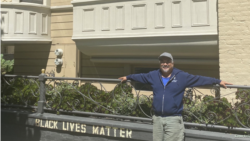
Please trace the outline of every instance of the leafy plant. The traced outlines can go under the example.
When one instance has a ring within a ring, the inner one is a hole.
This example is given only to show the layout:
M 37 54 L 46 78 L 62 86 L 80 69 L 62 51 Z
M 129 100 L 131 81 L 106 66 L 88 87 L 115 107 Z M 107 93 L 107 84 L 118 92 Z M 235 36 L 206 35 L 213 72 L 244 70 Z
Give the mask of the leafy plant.
M 141 108 L 145 111 L 149 111 L 151 104 L 147 103 L 145 98 L 141 98 L 135 97 L 132 93 L 132 87 L 125 84 L 125 83 L 117 85 L 112 91 L 108 92 L 99 89 L 95 86 L 90 84 L 91 83 L 86 83 L 78 87 L 71 84 L 64 82 L 59 83 L 55 85 L 57 86 L 47 85 L 47 89 L 46 98 L 47 107 L 50 107 L 55 110 L 59 110 L 60 109 L 68 111 L 76 110 L 81 111 L 90 112 L 94 112 L 110 114 L 115 114 L 139 116 L 145 116 L 140 109 Z M 139 102 L 140 107 L 138 105 Z M 146 113 L 149 114 L 149 112 Z
M 25 105 L 25 106 L 30 105 L 37 105 L 37 101 L 39 100 L 39 89 L 38 84 L 39 84 L 38 80 L 28 79 L 16 78 L 12 78 L 14 79 L 9 80 L 10 85 L 8 85 L 2 81 L 1 86 L 2 90 L 1 95 L 1 102 L 6 104 Z
M 239 100 L 235 103 L 235 107 L 238 107 L 236 108 L 235 108 L 235 112 L 234 114 L 237 118 L 237 120 L 241 121 L 243 125 L 247 125 L 250 126 L 250 89 L 238 89 L 238 91 L 236 93 L 236 99 Z
M 196 96 L 195 101 L 191 101 L 188 97 L 183 99 L 184 107 L 184 112 L 183 112 L 185 119 L 185 121 L 190 122 L 208 124 L 216 124 L 223 125 L 229 127 L 234 127 L 249 126 L 248 123 L 250 123 L 249 119 L 250 115 L 250 90 L 246 90 L 239 89 L 236 93 L 236 97 L 239 101 L 235 103 L 234 107 L 233 104 L 229 102 L 227 98 L 224 97 L 220 99 L 216 99 L 216 98 L 212 96 L 197 97 Z M 238 122 L 239 119 L 241 123 Z
M 111 114 L 117 114 L 141 117 L 148 117 L 145 115 L 151 115 L 152 99 L 145 96 L 137 96 L 132 93 L 132 87 L 123 83 L 117 85 L 112 91 L 108 92 L 99 89 L 90 83 L 87 83 L 79 85 L 68 83 L 64 81 L 59 83 L 55 82 L 54 84 L 46 84 L 46 107 L 49 107 L 56 111 L 62 110 L 69 111 L 78 110 L 76 111 L 93 112 Z M 212 96 L 196 96 L 194 101 L 186 97 L 183 98 L 184 108 L 183 115 L 186 122 L 223 125 L 229 127 L 236 127 L 249 126 L 250 108 L 250 90 L 239 89 L 236 93 L 236 99 L 239 100 L 235 103 L 230 103 L 227 98 L 218 99 Z M 37 101 L 39 100 L 39 92 L 38 81 L 29 79 L 17 78 L 9 80 L 10 86 L 5 83 L 1 83 L 2 90 L 1 94 L 2 98 L 1 103 L 21 105 L 37 105 Z M 241 125 L 238 121 L 239 121 L 243 124 Z
M 1 54 L 1 73 L 2 75 L 12 71 L 14 63 L 14 60 L 7 60 L 3 59 L 3 54 Z

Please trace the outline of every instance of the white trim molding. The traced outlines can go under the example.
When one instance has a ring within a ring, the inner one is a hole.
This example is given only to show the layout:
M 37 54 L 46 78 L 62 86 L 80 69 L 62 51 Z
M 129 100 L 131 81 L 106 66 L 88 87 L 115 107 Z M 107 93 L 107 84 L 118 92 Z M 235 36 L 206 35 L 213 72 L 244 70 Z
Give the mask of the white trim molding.
M 2 35 L 1 41 L 4 43 L 10 43 L 8 42 L 19 43 L 30 43 L 39 42 L 43 43 L 51 42 L 50 31 L 50 17 L 51 13 L 50 10 L 50 6 L 40 4 L 26 3 L 10 2 L 8 3 L 2 3 L 1 6 L 1 13 L 2 17 L 6 18 L 6 15 L 3 16 L 3 12 L 7 12 L 8 13 L 6 21 L 4 24 L 4 28 L 8 32 L 4 32 Z M 43 15 L 45 14 L 46 16 L 45 20 L 43 20 Z
M 78 39 L 77 40 L 108 38 L 106 39 L 115 38 L 119 38 L 156 37 L 160 37 L 190 35 L 200 35 L 217 34 L 217 24 L 216 1 L 214 0 L 140 0 L 74 0 L 71 2 L 73 5 L 73 33 L 72 40 Z M 88 12 L 89 16 L 84 18 L 83 11 L 90 8 L 94 10 Z M 104 15 L 103 7 L 108 7 L 108 14 Z M 107 27 L 103 28 L 105 22 Z M 104 17 L 107 21 L 103 22 Z
M 73 11 L 73 5 L 65 5 L 61 6 L 52 6 L 50 7 L 51 11 L 51 12 L 64 11 Z

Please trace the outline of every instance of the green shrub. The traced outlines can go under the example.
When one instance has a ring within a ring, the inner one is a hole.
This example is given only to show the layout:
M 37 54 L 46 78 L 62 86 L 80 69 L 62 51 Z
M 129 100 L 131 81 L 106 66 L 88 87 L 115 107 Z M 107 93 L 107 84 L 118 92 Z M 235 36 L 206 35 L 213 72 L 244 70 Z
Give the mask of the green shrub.
M 1 73 L 2 75 L 12 71 L 14 63 L 14 60 L 7 60 L 3 59 L 3 54 L 1 54 Z
M 138 116 L 145 117 L 145 115 L 141 112 L 140 108 L 137 104 L 138 98 L 141 108 L 149 115 L 148 109 L 150 109 L 152 104 L 147 103 L 145 98 L 141 98 L 135 97 L 132 93 L 132 87 L 125 84 L 126 83 L 118 84 L 112 91 L 108 92 L 102 91 L 104 90 L 100 90 L 95 86 L 91 85 L 90 83 L 86 83 L 80 86 L 74 86 L 65 82 L 63 82 L 56 86 L 56 90 L 52 85 L 47 85 L 47 94 L 46 92 L 47 107 L 51 107 L 52 109 L 57 110 L 61 109 L 66 111 L 70 111 L 75 110 L 89 112 L 94 112 L 110 114 L 118 114 L 123 115 Z
M 37 101 L 39 100 L 39 94 L 40 96 L 39 90 L 39 86 L 38 88 L 39 83 L 37 80 L 29 79 L 16 78 L 14 79 L 10 79 L 9 81 L 10 85 L 7 85 L 2 78 L 1 89 L 1 102 L 6 104 L 25 105 L 25 106 L 30 105 L 37 105 Z
M 230 127 L 242 127 L 250 126 L 250 125 L 247 125 L 250 123 L 249 119 L 250 115 L 250 90 L 245 90 L 239 89 L 236 93 L 236 99 L 241 101 L 236 102 L 235 105 L 234 105 L 228 101 L 228 99 L 224 97 L 220 99 L 216 99 L 215 97 L 211 96 L 204 96 L 202 99 L 199 95 L 199 97 L 195 97 L 196 101 L 192 101 L 188 98 L 184 98 L 183 100 L 184 104 L 184 110 L 183 114 L 184 114 L 185 121 L 190 122 L 196 123 L 211 124 L 216 124 L 225 126 Z M 243 124 L 239 123 L 238 120 L 242 123 Z M 236 115 L 238 119 L 237 121 L 236 117 Z
M 236 108 L 235 109 L 235 114 L 234 114 L 238 119 L 238 120 L 242 122 L 242 126 L 248 125 L 248 129 L 250 125 L 250 89 L 239 89 L 236 93 L 236 99 L 238 100 L 240 100 L 235 103 L 235 107 L 238 107 Z
M 54 85 L 46 84 L 46 107 L 51 108 L 56 111 L 61 110 L 70 111 L 74 110 L 88 112 L 93 112 L 111 114 L 115 114 L 132 116 L 143 117 L 150 117 L 152 108 L 152 99 L 145 96 L 137 96 L 132 93 L 132 86 L 122 83 L 118 84 L 112 91 L 108 92 L 99 89 L 90 83 L 86 83 L 79 86 L 70 84 L 63 81 Z M 236 93 L 237 102 L 233 104 L 229 102 L 227 98 L 216 99 L 214 96 L 196 96 L 194 102 L 188 98 L 183 98 L 184 108 L 183 112 L 184 120 L 188 122 L 207 124 L 214 124 L 223 125 L 229 127 L 240 127 L 249 126 L 250 108 L 250 90 L 239 89 Z M 2 95 L 1 103 L 21 105 L 37 105 L 37 101 L 39 100 L 39 81 L 30 79 L 17 78 L 10 81 L 9 82 L 11 86 L 6 85 L 6 83 L 1 83 L 2 90 L 1 97 Z

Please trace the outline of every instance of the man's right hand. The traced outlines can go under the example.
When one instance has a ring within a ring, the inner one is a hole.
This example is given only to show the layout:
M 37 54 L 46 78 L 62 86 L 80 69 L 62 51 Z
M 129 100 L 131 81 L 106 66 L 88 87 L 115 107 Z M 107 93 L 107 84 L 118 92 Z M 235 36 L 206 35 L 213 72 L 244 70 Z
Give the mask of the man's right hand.
M 127 77 L 125 76 L 123 77 L 117 78 L 121 80 L 121 82 L 123 82 L 127 80 Z

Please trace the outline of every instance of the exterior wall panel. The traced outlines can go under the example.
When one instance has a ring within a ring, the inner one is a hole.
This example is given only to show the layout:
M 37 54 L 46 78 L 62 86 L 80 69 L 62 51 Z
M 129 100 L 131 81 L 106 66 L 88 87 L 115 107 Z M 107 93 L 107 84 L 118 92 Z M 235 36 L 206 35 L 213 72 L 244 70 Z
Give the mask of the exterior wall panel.
M 1 11 L 1 30 L 2 30 L 4 34 L 8 34 L 9 28 L 8 24 L 9 26 L 9 12 L 7 11 Z
M 73 0 L 51 0 L 51 6 L 60 6 L 67 5 L 71 5 L 71 1 Z
M 216 1 L 212 0 L 182 0 L 160 1 L 161 0 L 154 1 L 150 0 L 136 1 L 123 1 L 119 2 L 113 1 L 80 1 L 74 0 L 72 1 L 74 12 L 74 28 L 73 39 L 89 39 L 102 38 L 135 37 L 146 37 L 158 36 L 162 37 L 167 36 L 204 35 L 217 35 Z M 125 30 L 111 30 L 107 31 L 102 29 L 103 23 L 101 19 L 105 17 L 105 11 L 102 11 L 104 7 L 108 8 L 109 13 L 110 17 L 116 17 L 109 19 L 110 25 L 116 25 L 116 28 L 121 28 Z M 88 32 L 85 32 L 79 28 L 86 27 L 91 25 L 92 30 Z M 88 18 L 87 16 L 85 20 L 82 13 L 89 13 Z M 86 21 L 90 25 L 86 25 Z M 123 15 L 125 16 L 123 19 Z M 199 27 L 196 26 L 203 26 Z M 159 31 L 158 26 L 160 29 Z
M 54 68 L 54 64 L 50 63 L 53 59 L 54 61 L 55 56 L 52 49 L 51 48 L 50 44 L 17 44 L 15 45 L 14 60 L 15 60 L 14 65 L 14 74 L 27 75 L 37 75 L 41 74 L 41 69 L 43 69 Z
M 2 42 L 7 44 L 32 43 L 47 43 L 51 42 L 50 33 L 50 7 L 45 5 L 30 3 L 23 3 L 18 1 L 6 2 L 6 1 L 1 3 L 1 12 L 2 18 L 0 18 L 4 21 L 3 24 L 4 31 L 1 38 Z M 44 16 L 42 15 L 46 15 L 46 20 L 44 20 Z
M 90 60 L 91 58 L 83 54 L 81 54 L 81 77 L 85 77 L 102 78 L 117 78 L 125 75 L 124 72 L 124 66 L 123 64 L 105 63 L 94 63 L 91 61 Z
M 39 26 L 40 31 L 44 34 L 52 34 L 52 44 L 17 44 L 15 52 L 15 66 L 15 74 L 32 75 L 36 75 L 40 74 L 43 68 L 48 72 L 54 71 L 55 76 L 62 77 L 62 76 L 69 77 L 76 77 L 76 70 L 78 63 L 76 59 L 77 53 L 76 47 L 74 41 L 71 40 L 72 34 L 72 22 L 73 20 L 72 11 L 66 11 L 51 13 L 51 23 L 49 26 L 45 25 L 48 15 L 46 14 L 41 14 L 41 26 Z M 54 64 L 54 60 L 59 57 L 57 57 L 54 52 L 57 49 L 62 49 L 64 53 L 62 57 L 63 61 L 63 65 L 58 67 Z M 51 32 L 50 30 L 51 27 Z
M 218 16 L 219 14 L 218 20 L 219 42 L 219 51 L 220 73 L 220 79 L 226 81 L 235 85 L 250 85 L 250 56 L 249 58 L 250 50 L 250 21 L 249 17 L 250 13 L 249 7 L 250 7 L 250 0 L 237 0 L 239 1 L 229 0 L 226 1 L 222 0 L 218 0 Z M 233 91 L 229 89 L 225 90 L 223 89 L 221 94 L 226 94 Z M 236 97 L 231 97 L 234 98 Z
M 33 44 L 34 49 L 27 53 L 21 52 L 17 49 L 16 53 L 16 58 L 20 60 L 15 63 L 20 68 L 23 66 L 35 65 L 36 60 L 40 64 L 46 64 L 46 67 L 56 72 L 57 76 L 76 76 L 76 66 L 78 65 L 82 70 L 78 72 L 83 76 L 87 76 L 111 78 L 116 78 L 133 72 L 130 67 L 136 66 L 135 64 L 113 63 L 95 63 L 91 61 L 91 57 L 84 57 L 80 58 L 81 64 L 77 64 L 76 55 L 77 57 L 77 50 L 75 42 L 71 39 L 73 35 L 82 36 L 83 32 L 88 37 L 96 34 L 98 36 L 115 35 L 113 39 L 125 33 L 127 35 L 132 33 L 135 38 L 148 32 L 153 36 L 159 33 L 179 33 L 183 31 L 187 32 L 192 31 L 191 34 L 195 34 L 196 30 L 216 34 L 216 18 L 211 17 L 215 12 L 214 1 L 208 0 L 196 0 L 184 1 L 180 0 L 166 1 L 150 1 L 146 0 L 142 2 L 134 1 L 124 1 L 117 3 L 113 2 L 94 4 L 96 2 L 91 2 L 87 5 L 82 7 L 80 6 L 74 9 L 74 18 L 72 9 L 70 10 L 64 10 L 51 13 L 51 16 L 46 14 L 36 15 L 42 22 L 39 30 L 45 35 L 47 30 L 49 35 L 51 33 L 52 42 L 49 51 L 43 51 L 38 48 L 43 48 Z M 141 44 L 136 41 L 123 44 L 124 47 L 117 53 L 116 51 L 118 47 L 115 44 L 117 40 L 113 40 L 108 43 L 115 43 L 113 44 L 107 44 L 106 47 L 115 49 L 110 51 L 101 50 L 95 51 L 94 57 L 101 56 L 105 52 L 115 52 L 112 54 L 106 54 L 106 56 L 114 56 L 123 55 L 124 52 L 130 52 L 131 58 L 134 56 L 147 57 L 153 57 L 160 52 L 170 49 L 174 54 L 174 58 L 192 58 L 194 54 L 199 55 L 198 46 L 187 48 L 181 47 L 181 45 L 174 48 L 166 48 L 167 45 L 162 45 L 158 48 L 150 48 L 146 46 L 150 40 L 144 39 L 145 44 Z M 201 69 L 202 67 L 197 66 L 183 67 L 183 65 L 175 65 L 179 68 L 191 73 L 209 76 L 218 78 L 218 66 L 213 66 L 212 69 Z M 54 50 L 58 48 L 63 49 L 65 54 L 63 55 L 64 63 L 60 71 L 57 71 L 53 61 L 56 57 L 54 54 Z M 210 49 L 209 45 L 204 48 L 204 52 L 206 52 L 207 56 L 200 55 L 195 58 L 213 59 L 218 59 L 213 51 L 209 52 L 208 50 L 215 50 L 214 43 Z M 51 0 L 51 6 L 62 6 L 71 5 L 71 0 Z M 51 19 L 51 23 L 46 28 L 46 17 Z M 197 25 L 199 24 L 204 25 L 203 30 L 199 27 L 192 27 L 192 25 Z M 131 51 L 132 48 L 138 48 L 132 44 L 140 44 L 140 47 L 134 51 Z M 140 52 L 142 49 L 147 50 L 152 53 L 151 54 Z M 161 44 L 162 39 L 158 40 L 153 46 Z M 23 47 L 27 45 L 18 45 L 20 49 L 27 50 Z M 192 50 L 193 54 L 185 51 L 189 49 Z M 34 26 L 31 26 L 29 30 L 34 31 Z M 145 65 L 143 67 L 149 67 L 153 64 Z M 76 23 L 79 19 L 82 23 Z M 157 52 L 153 52 L 157 49 L 161 49 Z M 90 48 L 94 48 L 96 46 L 90 46 Z M 78 12 L 82 12 L 82 14 L 76 13 Z M 186 38 L 182 40 L 190 40 Z M 27 64 L 24 63 L 27 59 Z M 74 19 L 74 26 L 73 23 L 73 17 Z M 81 55 L 84 56 L 85 52 Z M 126 66 L 128 66 L 126 72 Z M 28 46 L 32 48 L 29 44 Z
M 56 67 L 54 68 L 55 72 L 55 75 L 61 77 L 63 76 L 68 77 L 75 77 L 78 75 L 77 72 L 77 66 L 79 66 L 78 62 L 77 61 L 77 49 L 75 43 L 71 38 L 72 38 L 73 24 L 73 16 L 72 9 L 67 9 L 69 10 L 64 10 L 56 12 L 52 12 L 51 15 L 51 20 L 52 20 L 51 24 L 51 28 L 52 46 L 56 49 L 62 49 L 63 51 L 63 55 L 62 57 L 63 61 L 63 65 L 60 67 Z M 70 4 L 70 1 L 61 1 L 64 2 L 69 2 Z M 61 2 L 59 1 L 52 1 L 55 2 Z
M 53 24 L 54 23 L 58 23 L 69 22 L 73 22 L 73 14 L 67 14 L 63 15 L 53 15 L 51 19 L 51 23 Z
M 172 5 L 171 9 L 172 11 L 171 14 L 172 12 L 171 18 L 172 16 L 172 27 L 181 27 L 182 25 L 182 6 L 181 8 L 182 4 L 181 3 L 183 2 L 179 1 L 173 1 L 171 7 Z
M 15 13 L 15 22 L 14 23 L 15 27 L 14 25 L 15 29 L 15 34 L 23 34 L 24 26 L 24 16 L 23 12 L 18 12 L 20 11 L 16 12 Z

